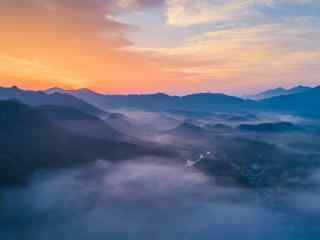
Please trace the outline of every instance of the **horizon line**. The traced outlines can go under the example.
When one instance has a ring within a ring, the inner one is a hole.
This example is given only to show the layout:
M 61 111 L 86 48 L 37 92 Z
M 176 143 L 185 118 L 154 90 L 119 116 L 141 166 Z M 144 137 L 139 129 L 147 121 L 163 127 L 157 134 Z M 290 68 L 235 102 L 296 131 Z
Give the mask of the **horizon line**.
M 315 88 L 320 87 L 320 82 L 319 85 L 305 85 L 301 84 L 295 85 L 291 87 L 285 87 L 281 86 L 281 85 L 277 87 L 267 88 L 264 90 L 259 91 L 255 93 L 249 94 L 234 95 L 223 92 L 203 91 L 186 94 L 171 94 L 164 91 L 155 92 L 141 93 L 114 93 L 100 92 L 87 87 L 79 88 L 74 88 L 68 89 L 61 87 L 56 86 L 45 88 L 37 88 L 39 89 L 21 87 L 17 85 L 5 86 L 1 86 L 0 84 L 0 90 L 1 88 L 10 89 L 18 89 L 24 91 L 44 92 L 45 93 L 50 90 L 54 90 L 55 89 L 64 91 L 68 92 L 77 91 L 89 91 L 99 95 L 120 96 L 135 96 L 158 95 L 164 95 L 173 97 L 178 96 L 182 97 L 183 96 L 187 96 L 199 94 L 219 94 L 229 96 L 240 97 L 240 98 L 253 96 L 258 95 L 271 90 L 283 89 L 284 90 L 290 90 L 299 87 Z

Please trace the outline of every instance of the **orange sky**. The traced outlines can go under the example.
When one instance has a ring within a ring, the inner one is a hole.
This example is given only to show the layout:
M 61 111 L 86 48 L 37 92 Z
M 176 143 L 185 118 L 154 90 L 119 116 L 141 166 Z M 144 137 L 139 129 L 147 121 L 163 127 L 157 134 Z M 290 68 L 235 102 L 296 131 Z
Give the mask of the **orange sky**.
M 22 11 L 17 16 L 8 16 L 1 24 L 2 35 L 0 49 L 0 72 L 3 77 L 0 81 L 1 85 L 10 85 L 14 84 L 28 88 L 45 88 L 55 86 L 63 86 L 71 88 L 89 87 L 97 90 L 113 92 L 148 91 L 155 89 L 165 89 L 164 79 L 170 79 L 170 74 L 162 72 L 159 66 L 136 54 L 121 51 L 118 47 L 122 40 L 109 41 L 98 37 L 96 30 L 90 26 L 83 26 L 81 20 L 68 11 L 59 14 L 59 19 L 55 16 L 31 16 Z M 75 21 L 66 20 L 72 17 Z M 106 21 L 106 28 L 110 27 Z
M 91 88 L 97 91 L 111 93 L 125 93 L 156 92 L 163 91 L 176 94 L 198 91 L 221 91 L 238 94 L 279 85 L 288 86 L 299 84 L 318 85 L 320 50 L 316 40 L 320 40 L 320 34 L 316 27 L 319 19 L 305 11 L 305 16 L 266 22 L 267 16 L 256 17 L 254 6 L 241 4 L 242 0 L 226 0 L 230 7 L 214 5 L 210 1 L 204 0 L 198 14 L 193 13 L 193 1 L 167 1 L 155 0 L 153 4 L 140 1 L 114 0 L 110 1 L 68 0 L 3 0 L 0 4 L 0 29 L 1 33 L 0 44 L 0 86 L 17 85 L 24 88 L 43 89 L 55 86 L 70 88 Z M 213 15 L 209 7 L 222 8 L 219 15 Z M 227 25 L 221 28 L 219 24 Z

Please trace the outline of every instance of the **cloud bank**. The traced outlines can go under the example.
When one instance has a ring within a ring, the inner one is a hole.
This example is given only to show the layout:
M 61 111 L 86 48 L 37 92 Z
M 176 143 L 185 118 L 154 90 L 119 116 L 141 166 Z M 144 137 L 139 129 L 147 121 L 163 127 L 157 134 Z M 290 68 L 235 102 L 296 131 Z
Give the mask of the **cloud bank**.
M 100 161 L 90 167 L 42 176 L 35 177 L 28 187 L 20 189 L 2 190 L 0 235 L 1 239 L 58 239 L 92 239 L 96 240 L 108 238 L 117 239 L 148 239 L 152 238 L 157 239 L 204 239 L 221 238 L 230 240 L 242 238 L 251 239 L 270 239 L 273 235 L 283 239 L 297 239 L 293 236 L 299 236 L 294 227 L 297 223 L 289 216 L 274 209 L 267 208 L 257 201 L 252 193 L 237 189 L 219 187 L 206 176 L 195 170 L 184 168 L 178 165 L 165 163 L 160 159 L 136 159 L 125 163 L 113 164 Z M 309 213 L 313 205 L 318 212 L 312 210 L 312 214 L 316 217 L 319 213 L 316 203 L 318 195 L 311 196 L 306 194 L 298 195 L 294 194 L 290 202 L 294 208 L 306 211 L 306 216 L 310 217 Z M 305 225 L 305 235 L 299 235 L 307 238 L 312 230 L 312 225 Z M 311 204 L 306 207 L 301 203 L 307 201 Z

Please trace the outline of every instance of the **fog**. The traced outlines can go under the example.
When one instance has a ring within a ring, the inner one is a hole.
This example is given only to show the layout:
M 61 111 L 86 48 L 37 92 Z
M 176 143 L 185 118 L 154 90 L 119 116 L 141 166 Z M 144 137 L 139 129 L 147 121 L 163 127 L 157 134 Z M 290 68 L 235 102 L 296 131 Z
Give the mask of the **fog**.
M 287 190 L 272 190 L 268 191 L 222 186 L 216 183 L 214 177 L 206 175 L 195 168 L 187 168 L 178 162 L 170 163 L 165 159 L 148 157 L 140 159 L 132 159 L 119 163 L 111 163 L 103 160 L 99 160 L 88 166 L 51 173 L 39 173 L 24 187 L 1 191 L 0 239 L 64 240 L 79 239 L 87 240 L 118 239 L 211 239 L 319 239 L 320 230 L 316 222 L 320 217 L 319 192 L 304 190 L 297 191 Z M 320 186 L 319 170 L 310 175 L 309 182 Z
M 134 138 L 141 138 L 135 143 L 148 147 L 160 148 L 162 155 L 141 157 L 132 159 L 98 159 L 86 165 L 72 165 L 58 170 L 36 171 L 26 185 L 0 189 L 0 239 L 11 240 L 71 240 L 75 239 L 84 240 L 126 239 L 155 240 L 210 240 L 214 239 L 233 240 L 243 239 L 256 240 L 280 239 L 285 240 L 318 239 L 320 235 L 320 165 L 318 124 L 307 120 L 284 115 L 253 116 L 246 114 L 222 114 L 182 116 L 178 114 L 123 111 L 112 119 L 104 119 L 107 125 Z M 263 130 L 247 132 L 237 129 L 240 123 L 254 124 L 278 121 L 288 121 L 303 127 L 303 131 L 264 132 Z M 100 129 L 88 128 L 78 130 L 81 134 L 91 137 L 100 133 L 101 138 L 113 139 L 108 127 L 105 136 L 101 130 L 106 127 L 102 123 Z M 225 124 L 227 128 L 210 128 L 206 124 Z M 170 157 L 162 152 L 175 152 Z
M 178 126 L 182 121 L 183 123 L 183 119 L 181 119 L 176 116 L 172 116 L 164 112 L 154 112 L 138 110 L 122 109 L 116 109 L 115 112 L 118 113 L 122 114 L 128 117 L 129 120 L 134 124 L 141 127 L 147 128 L 147 130 L 160 131 L 168 130 L 169 129 Z

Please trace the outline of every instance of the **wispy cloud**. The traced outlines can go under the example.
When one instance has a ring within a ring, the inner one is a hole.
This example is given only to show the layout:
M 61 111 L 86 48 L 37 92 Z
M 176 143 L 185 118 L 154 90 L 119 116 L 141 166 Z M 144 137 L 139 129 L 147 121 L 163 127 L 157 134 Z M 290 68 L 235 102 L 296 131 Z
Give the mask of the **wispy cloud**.
M 180 0 L 169 0 L 168 2 L 167 21 L 169 25 L 181 27 L 186 27 L 191 25 L 202 24 L 210 22 L 217 22 L 235 20 L 250 14 L 251 1 L 239 1 L 235 0 L 219 1 L 212 1 L 208 0 L 202 1 Z
M 167 23 L 172 26 L 181 27 L 186 27 L 194 25 L 213 23 L 235 22 L 247 18 L 247 19 L 256 20 L 263 17 L 264 13 L 260 8 L 267 7 L 272 8 L 279 7 L 297 5 L 311 5 L 314 7 L 320 6 L 313 0 L 295 0 L 291 1 L 285 0 L 276 0 L 278 1 L 270 0 L 205 0 L 201 1 L 183 0 L 167 0 Z
M 272 83 L 284 85 L 294 79 L 298 82 L 299 80 L 304 78 L 304 74 L 309 70 L 314 73 L 313 80 L 319 72 L 317 69 L 320 55 L 320 47 L 317 42 L 320 37 L 320 32 L 314 19 L 306 18 L 297 18 L 286 21 L 242 27 L 234 27 L 206 32 L 187 39 L 177 47 L 168 48 L 140 49 L 140 51 L 144 51 L 154 58 L 168 63 L 168 70 L 173 71 L 179 71 L 191 75 L 191 79 L 196 83 L 206 83 L 203 88 L 207 88 L 211 84 L 217 84 L 241 87 L 241 85 L 247 86 L 249 77 L 256 86 Z

